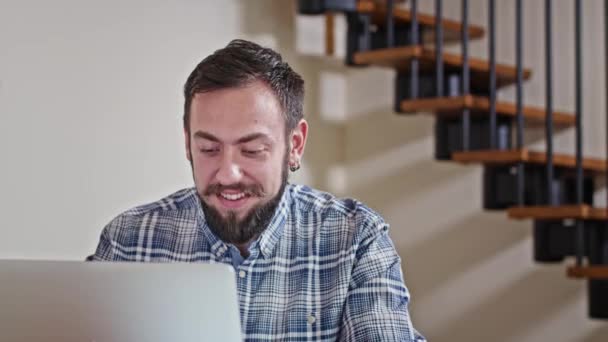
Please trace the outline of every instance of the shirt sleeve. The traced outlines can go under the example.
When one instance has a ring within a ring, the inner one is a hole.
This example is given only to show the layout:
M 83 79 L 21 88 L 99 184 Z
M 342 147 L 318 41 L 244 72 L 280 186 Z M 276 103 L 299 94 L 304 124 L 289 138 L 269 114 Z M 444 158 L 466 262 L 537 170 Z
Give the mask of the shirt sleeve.
M 121 242 L 129 239 L 128 228 L 136 226 L 136 220 L 130 215 L 121 214 L 109 222 L 103 229 L 95 253 L 87 257 L 85 261 L 126 261 L 116 249 L 117 238 Z
M 410 298 L 409 293 L 404 283 L 401 267 L 401 261 L 388 234 L 388 224 L 382 223 L 378 228 L 368 230 L 372 232 L 363 238 L 356 253 L 356 260 L 354 265 L 343 315 L 339 341 L 407 341 L 418 342 L 427 341 L 413 327 L 408 310 L 408 306 Z
M 103 229 L 101 234 L 99 242 L 96 249 L 95 253 L 87 257 L 85 261 L 112 261 L 114 258 L 113 254 L 113 249 L 111 241 L 111 237 L 109 235 L 109 225 Z

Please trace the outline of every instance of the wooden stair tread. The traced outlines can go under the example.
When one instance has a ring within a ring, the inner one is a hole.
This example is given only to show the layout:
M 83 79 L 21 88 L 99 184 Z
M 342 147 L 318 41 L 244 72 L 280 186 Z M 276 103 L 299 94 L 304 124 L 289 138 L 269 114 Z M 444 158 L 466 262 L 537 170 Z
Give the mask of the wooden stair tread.
M 409 60 L 416 57 L 419 61 L 420 71 L 427 71 L 434 72 L 435 68 L 435 51 L 416 44 L 415 46 L 410 46 L 390 48 L 359 52 L 354 54 L 353 58 L 354 64 L 365 65 L 369 65 L 367 64 L 389 67 L 402 71 L 407 72 L 410 66 Z M 482 88 L 488 88 L 490 67 L 489 62 L 482 59 L 469 57 L 469 63 L 472 85 Z M 516 82 L 517 71 L 515 66 L 496 63 L 497 87 L 507 85 Z M 463 60 L 462 56 L 455 53 L 443 52 L 443 61 L 446 72 L 460 72 Z M 531 75 L 531 69 L 524 69 L 524 79 L 528 79 Z
M 534 206 L 512 207 L 507 210 L 507 213 L 510 218 L 517 219 L 584 219 L 588 217 L 590 208 L 588 205 L 564 205 L 562 206 Z
M 458 162 L 467 163 L 501 164 L 522 162 L 536 164 L 546 164 L 546 154 L 543 152 L 530 151 L 526 149 L 513 149 L 511 150 L 488 150 L 461 152 L 454 152 L 451 159 Z M 600 159 L 587 157 L 583 159 L 583 169 L 587 171 L 600 172 L 606 172 L 606 161 Z M 575 168 L 576 163 L 575 156 L 556 153 L 553 157 L 554 166 L 570 168 Z
M 533 206 L 511 207 L 507 211 L 509 217 L 515 219 L 570 219 L 593 220 L 607 220 L 608 217 L 606 208 L 602 208 L 592 207 L 586 204 L 580 205 L 543 206 Z
M 590 208 L 589 211 L 589 219 L 594 220 L 601 220 L 608 221 L 608 208 Z
M 386 6 L 369 0 L 362 0 L 358 2 L 357 9 L 358 13 L 367 13 L 371 14 L 373 23 L 380 26 L 384 25 L 386 18 Z M 443 18 L 441 22 L 444 32 L 444 41 L 459 41 L 461 38 L 462 23 L 454 20 Z M 396 7 L 393 11 L 396 24 L 410 24 L 412 16 L 411 11 L 407 9 Z M 436 21 L 435 16 L 418 12 L 417 17 L 419 25 L 425 26 L 431 28 L 436 27 Z M 483 37 L 485 31 L 482 27 L 475 25 L 469 25 L 468 28 L 469 39 L 477 39 Z M 428 41 L 433 41 L 434 33 L 423 38 Z
M 490 109 L 490 101 L 487 97 L 471 95 L 463 95 L 465 96 L 430 98 L 424 98 L 412 100 L 405 100 L 401 102 L 400 107 L 403 112 L 410 113 L 422 111 L 433 112 L 438 114 L 458 112 L 464 109 L 469 109 L 473 112 L 482 112 L 487 113 Z M 546 111 L 541 108 L 530 106 L 523 106 L 523 115 L 529 125 L 544 124 L 546 115 Z M 554 125 L 558 127 L 569 127 L 575 125 L 575 117 L 573 114 L 564 112 L 553 112 Z M 496 111 L 498 115 L 516 117 L 517 113 L 517 108 L 515 103 L 500 101 L 496 101 Z
M 608 266 L 598 265 L 590 265 L 588 266 L 571 266 L 567 268 L 567 276 L 571 278 L 588 279 L 608 279 Z

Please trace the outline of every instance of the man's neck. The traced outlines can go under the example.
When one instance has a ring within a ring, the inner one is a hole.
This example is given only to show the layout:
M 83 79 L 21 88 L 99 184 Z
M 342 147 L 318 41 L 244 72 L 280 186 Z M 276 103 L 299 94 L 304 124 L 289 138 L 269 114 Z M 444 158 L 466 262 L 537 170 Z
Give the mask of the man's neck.
M 239 251 L 242 257 L 245 259 L 250 255 L 249 248 L 254 241 L 261 235 L 259 234 L 258 234 L 248 241 L 240 244 L 234 243 L 233 244 Z
M 234 245 L 239 251 L 242 257 L 245 259 L 250 255 L 249 248 L 250 244 L 251 246 L 251 241 L 248 242 L 243 244 L 234 244 Z

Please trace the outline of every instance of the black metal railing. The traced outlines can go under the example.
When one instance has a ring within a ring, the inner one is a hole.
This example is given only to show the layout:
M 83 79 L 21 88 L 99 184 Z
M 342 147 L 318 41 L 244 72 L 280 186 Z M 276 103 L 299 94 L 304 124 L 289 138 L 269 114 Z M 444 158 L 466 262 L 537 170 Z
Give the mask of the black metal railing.
M 468 0 L 462 0 L 462 4 L 461 17 L 462 15 L 461 35 L 462 65 L 462 95 L 468 96 L 470 92 L 470 76 L 468 52 L 469 37 L 468 30 L 469 7 Z M 465 106 L 462 115 L 462 138 L 463 136 L 462 147 L 462 151 L 468 151 L 470 147 L 470 131 L 471 121 L 469 108 Z
M 581 23 L 582 19 L 581 0 L 575 0 L 575 77 L 575 97 L 576 107 L 575 111 L 576 147 L 576 200 L 578 205 L 583 205 L 583 178 L 582 157 L 583 153 L 582 148 L 582 63 L 581 55 L 582 51 Z M 584 223 L 581 219 L 577 220 L 576 235 L 576 245 L 575 252 L 577 265 L 581 265 L 583 260 L 585 240 L 584 233 Z
M 395 29 L 394 24 L 394 17 L 393 13 L 394 7 L 394 0 L 386 0 L 386 14 L 385 18 L 386 24 L 385 22 L 386 28 L 386 44 L 387 48 L 393 47 L 394 43 L 394 33 Z
M 496 147 L 497 137 L 497 124 L 496 101 L 496 73 L 495 40 L 496 40 L 495 33 L 496 18 L 495 13 L 495 0 L 489 0 L 488 13 L 489 41 L 489 55 L 490 71 L 489 82 L 490 104 L 490 126 L 489 139 L 490 149 L 494 149 Z
M 546 155 L 546 177 L 547 205 L 556 205 L 553 182 L 554 177 L 553 154 L 553 110 L 552 87 L 552 22 L 551 18 L 552 8 L 552 0 L 545 0 L 545 43 L 546 89 L 546 112 L 545 123 Z
M 605 150 L 606 158 L 606 168 L 607 170 L 605 174 L 605 183 L 608 187 L 608 2 L 604 2 L 604 33 L 605 43 L 604 41 L 605 49 L 605 64 L 604 62 L 605 70 L 605 85 L 606 97 L 606 133 L 605 138 L 606 142 L 606 152 Z M 608 191 L 606 191 L 606 217 L 608 217 Z M 605 224 L 608 229 L 608 220 L 606 220 Z
M 517 122 L 516 139 L 516 146 L 518 150 L 522 150 L 524 147 L 524 127 L 523 104 L 523 21 L 522 0 L 516 0 L 516 21 L 515 25 L 516 31 L 516 68 L 517 72 L 516 81 L 516 118 Z M 520 161 L 517 166 L 517 206 L 523 206 L 525 201 L 525 170 L 523 161 Z
M 414 57 L 410 61 L 410 99 L 416 99 L 418 96 L 419 70 L 419 63 L 418 59 Z M 417 0 L 411 0 L 410 9 L 411 9 L 410 36 L 410 45 L 413 46 L 417 45 L 419 40 L 418 20 L 417 11 Z
M 442 15 L 442 0 L 435 0 L 435 50 L 436 82 L 436 97 L 442 97 L 444 93 L 443 89 L 444 81 L 443 49 L 443 36 Z

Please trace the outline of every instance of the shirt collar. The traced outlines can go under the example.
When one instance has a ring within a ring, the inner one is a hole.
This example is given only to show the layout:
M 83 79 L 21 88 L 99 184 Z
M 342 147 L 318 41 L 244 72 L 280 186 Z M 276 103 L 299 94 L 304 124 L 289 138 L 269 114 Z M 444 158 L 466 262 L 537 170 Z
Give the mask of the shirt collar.
M 260 250 L 264 257 L 267 258 L 271 256 L 275 248 L 283 233 L 285 224 L 286 224 L 289 214 L 291 206 L 292 194 L 292 188 L 290 184 L 287 184 L 285 188 L 280 202 L 266 230 L 261 235 L 258 240 Z
M 268 226 L 260 236 L 250 244 L 250 249 L 259 248 L 262 255 L 266 258 L 271 256 L 277 243 L 281 238 L 288 216 L 292 197 L 291 193 L 292 189 L 291 185 L 287 183 L 284 192 L 272 218 Z M 229 247 L 211 231 L 205 219 L 204 213 L 196 189 L 193 189 L 193 195 L 195 196 L 197 204 L 197 225 L 202 231 L 206 239 L 209 243 L 211 251 L 216 257 L 220 257 L 226 253 Z M 252 250 L 252 255 L 256 254 Z

